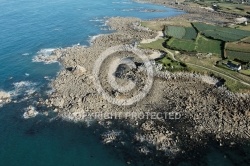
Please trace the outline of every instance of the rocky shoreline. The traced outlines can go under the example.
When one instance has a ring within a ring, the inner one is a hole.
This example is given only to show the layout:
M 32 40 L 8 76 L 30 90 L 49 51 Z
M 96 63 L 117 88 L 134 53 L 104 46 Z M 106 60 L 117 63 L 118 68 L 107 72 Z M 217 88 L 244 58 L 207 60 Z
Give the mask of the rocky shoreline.
M 231 20 L 234 18 L 238 17 L 237 15 L 233 14 L 226 13 L 214 11 L 210 9 L 207 9 L 198 5 L 190 5 L 189 3 L 185 3 L 184 0 L 176 4 L 176 3 L 170 0 L 163 1 L 161 0 L 137 0 L 135 1 L 140 2 L 144 3 L 144 2 L 157 4 L 162 5 L 173 8 L 181 10 L 186 12 L 187 13 L 181 16 L 184 17 L 193 21 L 204 21 L 210 23 L 215 23 L 225 25 L 223 24 L 231 23 Z
M 136 18 L 126 18 L 117 17 L 110 18 L 107 22 L 111 29 L 116 31 L 111 34 L 102 35 L 94 39 L 90 47 L 77 46 L 55 50 L 51 57 L 53 61 L 57 60 L 62 64 L 63 68 L 52 83 L 55 92 L 53 92 L 49 99 L 38 104 L 45 104 L 50 108 L 58 113 L 58 117 L 64 120 L 76 122 L 84 122 L 87 124 L 95 124 L 102 129 L 100 133 L 97 132 L 104 143 L 128 151 L 133 151 L 144 159 L 150 157 L 152 162 L 161 158 L 162 162 L 168 159 L 173 159 L 179 155 L 191 151 L 196 147 L 205 145 L 211 137 L 222 145 L 227 144 L 233 145 L 238 140 L 249 140 L 250 134 L 249 120 L 250 118 L 250 98 L 248 94 L 235 94 L 230 92 L 224 87 L 217 87 L 218 80 L 214 78 L 193 73 L 177 72 L 179 73 L 171 73 L 167 71 L 161 71 L 159 66 L 153 60 L 154 79 L 152 87 L 145 97 L 141 100 L 129 106 L 121 106 L 111 103 L 104 99 L 102 95 L 97 92 L 95 85 L 96 80 L 93 75 L 93 68 L 95 68 L 96 61 L 105 50 L 113 46 L 126 44 L 129 47 L 137 47 L 136 43 L 140 42 L 143 39 L 151 39 L 157 36 L 157 32 L 144 27 L 140 25 L 141 20 Z M 99 76 L 103 87 L 109 96 L 119 100 L 132 97 L 141 92 L 146 79 L 146 74 L 145 66 L 141 65 L 141 61 L 129 51 L 118 51 L 110 55 L 102 64 Z M 136 67 L 116 77 L 119 83 L 126 85 L 129 80 L 136 80 L 137 85 L 131 92 L 122 94 L 117 91 L 112 89 L 106 77 L 109 73 L 108 68 L 116 57 L 133 57 Z M 149 112 L 154 112 L 157 114 L 174 113 L 182 116 L 179 118 L 162 117 L 158 118 L 140 118 L 122 116 L 117 119 L 112 116 L 105 118 L 97 118 L 92 116 L 96 113 L 109 113 L 109 115 L 114 112 L 133 113 L 143 115 Z M 202 20 L 204 16 L 203 13 L 192 13 L 176 17 L 195 20 Z M 127 160 L 128 164 L 134 163 L 136 156 L 130 156 Z M 152 54 L 153 50 L 142 50 L 147 57 Z M 221 15 L 220 14 L 214 19 L 208 18 L 211 22 L 215 22 L 220 19 Z M 230 18 L 222 18 L 226 22 L 230 22 Z M 176 18 L 159 19 L 166 20 L 177 19 Z M 160 160 L 159 165 L 163 164 Z

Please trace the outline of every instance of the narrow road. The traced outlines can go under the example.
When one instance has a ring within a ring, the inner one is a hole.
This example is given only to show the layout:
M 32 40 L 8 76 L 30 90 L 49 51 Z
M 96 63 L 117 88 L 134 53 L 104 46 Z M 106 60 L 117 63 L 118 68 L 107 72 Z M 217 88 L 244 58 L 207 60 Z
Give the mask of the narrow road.
M 240 78 L 235 79 L 234 77 L 227 75 L 223 73 L 221 73 L 215 70 L 211 69 L 209 69 L 209 68 L 194 64 L 190 63 L 186 63 L 186 64 L 198 67 L 211 71 L 222 75 L 236 81 L 242 82 L 241 83 L 246 85 L 249 86 L 250 86 L 250 84 L 244 81 L 239 79 Z
M 164 51 L 168 53 L 168 55 L 170 55 L 173 60 L 177 61 L 175 58 L 174 54 L 167 49 L 165 47 Z

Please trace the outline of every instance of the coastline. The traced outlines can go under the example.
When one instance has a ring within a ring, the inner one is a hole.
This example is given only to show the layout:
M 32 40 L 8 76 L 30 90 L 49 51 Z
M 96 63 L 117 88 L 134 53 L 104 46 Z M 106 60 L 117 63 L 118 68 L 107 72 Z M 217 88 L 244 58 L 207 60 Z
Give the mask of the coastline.
M 206 77 L 193 73 L 184 73 L 156 72 L 160 75 L 155 75 L 155 79 L 154 84 L 148 96 L 137 104 L 127 107 L 121 107 L 113 105 L 102 99 L 102 96 L 97 93 L 93 84 L 92 69 L 95 61 L 102 52 L 112 46 L 122 44 L 133 44 L 135 40 L 139 42 L 143 39 L 152 39 L 157 35 L 156 31 L 149 30 L 139 25 L 142 20 L 135 18 L 127 18 L 115 17 L 109 19 L 107 25 L 116 32 L 110 34 L 100 35 L 94 39 L 89 47 L 77 46 L 56 50 L 52 56 L 61 62 L 63 67 L 56 79 L 51 83 L 55 91 L 45 103 L 47 105 L 58 112 L 58 117 L 68 121 L 79 122 L 86 122 L 85 117 L 81 116 L 86 112 L 90 113 L 97 112 L 115 110 L 142 112 L 148 111 L 163 110 L 169 112 L 174 111 L 179 112 L 183 115 L 182 119 L 175 121 L 166 121 L 162 124 L 162 120 L 144 120 L 140 121 L 132 118 L 126 119 L 123 117 L 119 122 L 111 119 L 87 119 L 91 121 L 96 120 L 99 125 L 106 130 L 101 136 L 104 143 L 119 146 L 122 139 L 125 142 L 140 142 L 130 149 L 132 149 L 145 156 L 150 155 L 159 155 L 169 158 L 173 158 L 186 148 L 191 145 L 195 147 L 195 144 L 205 144 L 207 135 L 212 135 L 213 138 L 222 144 L 231 143 L 234 139 L 238 140 L 249 138 L 247 125 L 247 120 L 250 116 L 249 109 L 243 113 L 237 110 L 243 110 L 249 108 L 249 97 L 240 94 L 236 95 L 223 88 L 215 88 L 216 79 L 211 85 Z M 178 18 L 183 18 L 196 21 L 203 19 L 203 16 L 197 17 L 198 12 L 169 18 L 155 19 L 167 21 Z M 137 128 L 134 132 L 130 133 L 125 132 L 130 128 Z M 216 23 L 219 16 L 213 20 L 209 19 L 211 23 Z M 155 51 L 145 50 L 147 56 Z M 231 21 L 227 19 L 223 20 L 226 24 Z M 179 123 L 175 129 L 172 127 Z M 112 131 L 119 131 L 118 134 Z M 159 3 L 159 1 L 154 1 L 154 3 Z M 126 128 L 123 132 L 121 128 Z M 153 147 L 148 147 L 149 143 Z M 154 69 L 157 70 L 157 65 Z
M 220 18 L 219 22 L 221 22 L 222 18 L 228 18 L 230 19 L 235 17 L 238 15 L 226 13 L 214 11 L 212 11 L 209 9 L 204 8 L 198 5 L 192 5 L 192 6 L 188 4 L 183 1 L 179 1 L 179 3 L 177 4 L 174 2 L 170 0 L 165 1 L 159 0 L 135 0 L 136 2 L 140 2 L 156 4 L 161 5 L 172 8 L 184 11 L 189 15 L 193 15 L 191 16 L 194 17 L 198 15 L 199 17 L 202 16 L 204 20 L 208 15 L 215 17 L 213 19 L 209 19 L 205 20 L 208 21 L 210 20 L 211 23 L 218 23 L 218 17 L 220 17 L 219 20 Z

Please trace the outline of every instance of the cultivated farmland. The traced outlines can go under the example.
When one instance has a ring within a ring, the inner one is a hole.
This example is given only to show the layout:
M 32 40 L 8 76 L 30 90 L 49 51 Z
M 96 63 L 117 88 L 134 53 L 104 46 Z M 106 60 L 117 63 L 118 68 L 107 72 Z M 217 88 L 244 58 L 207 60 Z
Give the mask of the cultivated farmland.
M 197 41 L 197 50 L 196 48 L 197 52 L 211 53 L 220 54 L 221 54 L 221 52 L 222 48 L 221 50 L 223 44 L 222 41 L 209 39 L 202 36 L 199 36 L 198 40 Z
M 172 49 L 175 49 L 188 52 L 195 52 L 210 53 L 221 54 L 222 43 L 221 41 L 209 39 L 204 37 L 200 35 L 199 34 L 197 41 L 191 40 L 179 39 L 173 38 L 169 40 L 166 44 L 166 45 Z
M 202 32 L 208 30 L 214 30 L 220 28 L 220 26 L 216 26 L 208 24 L 197 22 L 193 22 L 192 25 L 200 32 Z
M 192 23 L 192 24 L 199 32 L 205 36 L 213 39 L 225 41 L 225 42 L 232 41 L 237 41 L 246 37 L 250 36 L 250 31 L 241 30 L 232 28 L 228 28 L 224 27 L 211 25 L 203 23 L 201 23 L 195 22 L 197 23 Z
M 212 31 L 208 30 L 206 32 L 205 30 L 202 34 L 207 37 L 218 40 L 229 42 L 237 41 L 245 37 L 246 36 L 235 35 L 237 34 L 232 34 L 225 32 L 217 30 Z
M 245 52 L 250 54 L 250 44 L 246 43 L 227 43 L 226 46 L 226 48 L 224 49 L 228 50 L 241 52 Z
M 185 36 L 184 34 L 183 39 L 191 40 L 195 40 L 197 36 L 197 31 L 192 27 L 185 27 L 185 32 L 186 30 Z
M 175 49 L 184 51 L 191 52 L 195 51 L 195 41 L 191 40 L 188 40 L 180 39 L 173 38 L 171 39 L 167 42 L 166 41 L 166 45 L 172 49 Z
M 250 37 L 246 37 L 248 38 L 243 39 L 242 42 L 247 43 L 249 43 L 250 45 Z
M 237 59 L 242 61 L 246 61 L 246 62 L 250 61 L 250 44 L 248 43 L 241 42 L 237 43 L 233 42 L 235 43 L 226 43 L 225 47 L 226 51 L 224 52 L 226 52 L 225 56 L 231 59 Z
M 232 28 L 222 27 L 203 23 L 195 22 L 191 24 L 193 27 L 170 26 L 166 26 L 165 30 L 166 36 L 171 37 L 166 43 L 166 47 L 170 48 L 170 49 L 188 52 L 211 53 L 221 55 L 224 51 L 225 57 L 232 59 L 238 59 L 244 61 L 250 61 L 250 31 L 248 31 Z M 225 41 L 227 44 L 225 45 Z M 224 50 L 225 46 L 225 52 Z
M 238 59 L 243 61 L 248 62 L 250 61 L 250 53 L 246 52 L 242 52 L 236 51 L 226 50 L 226 57 L 228 57 L 230 59 L 235 60 L 233 59 Z
M 186 32 L 184 27 L 178 26 L 167 26 L 166 25 L 165 30 L 164 32 L 166 36 L 168 36 L 180 39 L 184 36 Z

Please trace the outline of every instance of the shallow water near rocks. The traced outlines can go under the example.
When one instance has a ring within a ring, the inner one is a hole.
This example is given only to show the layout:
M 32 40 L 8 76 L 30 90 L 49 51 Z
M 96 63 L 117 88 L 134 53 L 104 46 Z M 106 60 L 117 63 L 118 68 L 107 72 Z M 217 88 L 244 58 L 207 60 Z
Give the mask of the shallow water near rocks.
M 94 134 L 91 128 L 87 128 L 80 124 L 77 124 L 55 120 L 50 121 L 49 117 L 39 115 L 32 119 L 24 119 L 22 116 L 26 108 L 33 104 L 40 97 L 45 97 L 50 90 L 48 86 L 49 82 L 54 78 L 60 69 L 60 65 L 56 63 L 46 65 L 42 63 L 36 63 L 32 62 L 33 57 L 39 53 L 49 54 L 52 49 L 63 47 L 71 46 L 76 44 L 87 45 L 91 37 L 98 34 L 110 33 L 104 23 L 106 17 L 119 16 L 125 16 L 138 17 L 144 19 L 160 18 L 182 14 L 183 12 L 177 10 L 150 4 L 142 4 L 123 0 L 115 1 L 109 0 L 85 1 L 76 1 L 64 0 L 48 1 L 24 0 L 14 1 L 0 0 L 0 62 L 0 89 L 11 93 L 15 102 L 7 104 L 0 108 L 0 165 L 17 166 L 21 165 L 30 166 L 58 165 L 65 166 L 91 165 L 96 166 L 115 165 L 119 166 L 126 165 L 126 162 L 121 154 L 117 154 L 113 149 L 103 145 L 100 141 L 98 136 Z M 224 157 L 224 152 L 214 148 L 209 150 L 202 158 L 201 162 L 213 165 L 217 162 L 223 165 L 228 165 L 233 164 L 231 160 Z M 147 8 L 150 11 L 154 10 L 155 12 L 145 12 Z M 185 160 L 183 163 L 188 164 Z

